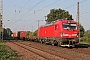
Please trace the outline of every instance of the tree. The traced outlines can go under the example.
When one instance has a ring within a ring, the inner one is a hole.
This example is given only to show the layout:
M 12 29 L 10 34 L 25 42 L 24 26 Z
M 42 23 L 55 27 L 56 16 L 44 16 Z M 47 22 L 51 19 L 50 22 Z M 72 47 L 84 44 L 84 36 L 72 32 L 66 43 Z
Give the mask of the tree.
M 3 38 L 6 39 L 10 38 L 12 33 L 11 29 L 10 28 L 6 28 L 6 30 L 4 27 L 3 34 Z
M 37 30 L 32 34 L 36 37 L 37 37 L 37 34 L 38 30 Z
M 58 19 L 63 19 L 67 18 L 68 20 L 72 20 L 72 15 L 68 13 L 70 12 L 67 12 L 69 11 L 63 10 L 59 8 L 60 9 L 51 9 L 49 14 L 47 16 L 47 20 L 45 21 L 49 22 L 49 23 Z
M 81 24 L 79 24 L 80 33 L 80 37 L 83 37 L 85 32 L 85 30 Z
M 85 30 L 81 24 L 79 24 L 80 33 L 80 37 L 83 37 L 85 32 Z
M 84 35 L 81 39 L 82 42 L 90 43 L 90 30 L 87 30 L 84 34 Z
M 33 32 L 27 31 L 27 36 L 26 34 L 27 38 L 33 38 Z
M 33 38 L 37 37 L 37 31 L 39 30 L 37 30 L 33 32 L 27 31 L 27 38 Z

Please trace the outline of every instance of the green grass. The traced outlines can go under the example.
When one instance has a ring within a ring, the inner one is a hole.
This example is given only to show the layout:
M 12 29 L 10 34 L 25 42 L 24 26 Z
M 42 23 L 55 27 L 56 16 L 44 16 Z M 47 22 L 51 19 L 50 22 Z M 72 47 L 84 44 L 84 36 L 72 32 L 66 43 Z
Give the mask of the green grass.
M 90 42 L 89 42 L 83 41 L 85 42 L 80 42 L 80 44 L 90 44 Z
M 15 51 L 12 51 L 9 47 L 4 44 L 5 43 L 0 42 L 0 60 L 18 60 L 18 55 L 13 52 Z

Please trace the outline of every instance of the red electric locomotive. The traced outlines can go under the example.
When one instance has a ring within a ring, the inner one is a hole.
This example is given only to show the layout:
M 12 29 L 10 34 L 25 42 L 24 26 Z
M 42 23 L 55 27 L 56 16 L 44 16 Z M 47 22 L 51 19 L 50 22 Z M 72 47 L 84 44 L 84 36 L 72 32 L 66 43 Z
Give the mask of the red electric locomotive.
M 58 20 L 50 24 L 47 24 L 43 26 L 39 27 L 38 32 L 38 40 L 42 43 L 51 43 L 53 45 L 66 46 L 70 47 L 71 45 L 71 47 L 75 45 L 77 42 L 78 44 L 78 32 L 77 23 L 73 20 L 68 20 L 64 19 L 62 20 Z

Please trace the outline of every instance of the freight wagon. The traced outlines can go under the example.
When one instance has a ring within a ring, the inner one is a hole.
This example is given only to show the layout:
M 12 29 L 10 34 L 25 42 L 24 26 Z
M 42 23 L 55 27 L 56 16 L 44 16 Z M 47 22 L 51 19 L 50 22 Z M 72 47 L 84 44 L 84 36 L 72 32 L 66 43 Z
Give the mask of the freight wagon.
M 26 36 L 26 31 L 18 31 L 17 34 L 17 39 L 24 40 L 25 40 Z
M 33 36 L 33 33 L 29 31 L 18 31 L 17 33 L 13 33 L 14 37 L 13 35 L 13 39 L 16 34 L 17 34 L 16 38 L 20 40 L 23 40 L 34 41 L 37 39 L 35 38 L 37 37 Z
M 67 46 L 70 47 L 71 45 L 71 47 L 78 43 L 78 28 L 77 24 L 74 20 L 70 20 L 62 19 L 64 20 L 59 20 L 52 22 L 54 23 L 44 25 L 44 26 L 39 27 L 38 32 L 38 41 L 40 41 L 42 43 L 49 43 L 53 45 L 63 46 Z

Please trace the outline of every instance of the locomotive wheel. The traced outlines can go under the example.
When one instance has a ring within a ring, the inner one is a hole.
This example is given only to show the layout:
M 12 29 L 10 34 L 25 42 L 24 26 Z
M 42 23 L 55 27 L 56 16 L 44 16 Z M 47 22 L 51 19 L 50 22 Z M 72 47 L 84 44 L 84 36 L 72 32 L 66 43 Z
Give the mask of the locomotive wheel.
M 44 42 L 44 40 L 41 40 L 40 43 L 43 44 Z
M 43 41 L 41 39 L 40 43 L 43 44 Z
M 53 41 L 52 45 L 55 46 L 59 45 L 58 44 L 58 42 L 57 41 Z
M 42 44 L 43 44 L 42 40 L 41 43 Z

